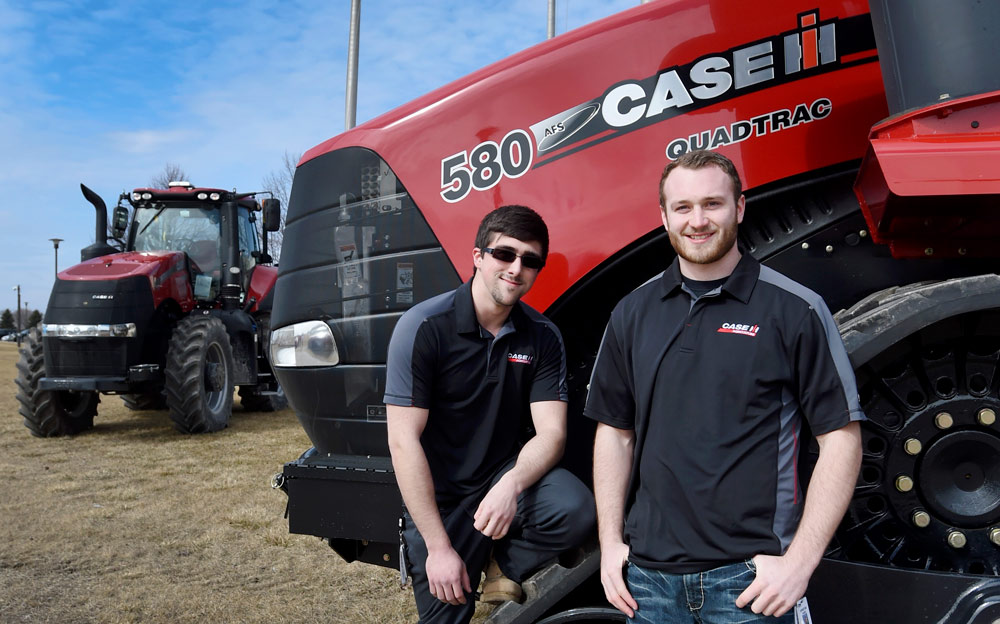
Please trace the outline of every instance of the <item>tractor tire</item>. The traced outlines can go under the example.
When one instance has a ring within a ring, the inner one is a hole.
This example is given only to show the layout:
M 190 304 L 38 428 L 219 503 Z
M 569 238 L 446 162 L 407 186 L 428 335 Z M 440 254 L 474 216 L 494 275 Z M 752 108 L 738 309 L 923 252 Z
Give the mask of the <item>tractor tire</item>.
M 276 394 L 263 394 L 259 393 L 259 386 L 240 386 L 238 393 L 242 407 L 247 411 L 256 412 L 268 412 L 279 411 L 286 408 L 288 405 L 287 399 L 281 387 L 279 386 Z
M 37 385 L 44 374 L 44 356 L 40 330 L 34 328 L 27 337 L 20 351 L 20 358 L 16 366 L 19 375 L 15 380 L 17 387 L 17 398 L 21 405 L 19 411 L 27 428 L 35 437 L 56 437 L 76 434 L 93 427 L 93 422 L 100 399 L 97 392 L 79 392 L 40 390 Z
M 129 410 L 138 411 L 155 411 L 167 409 L 166 398 L 162 390 L 157 392 L 137 393 L 124 394 L 120 395 L 124 404 Z
M 166 403 L 175 428 L 182 433 L 202 433 L 219 431 L 228 425 L 233 403 L 233 355 L 228 333 L 220 319 L 207 315 L 185 317 L 177 324 L 170 339 L 166 363 L 165 382 Z

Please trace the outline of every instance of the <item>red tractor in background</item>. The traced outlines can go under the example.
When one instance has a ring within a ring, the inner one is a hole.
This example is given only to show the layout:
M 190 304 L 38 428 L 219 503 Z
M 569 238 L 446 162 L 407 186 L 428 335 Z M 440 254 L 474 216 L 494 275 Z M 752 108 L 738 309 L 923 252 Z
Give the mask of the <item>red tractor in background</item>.
M 270 198 L 257 202 L 255 193 L 239 193 L 212 188 L 195 188 L 187 182 L 171 182 L 168 189 L 140 188 L 120 196 L 109 227 L 115 245 L 108 244 L 107 206 L 97 194 L 81 184 L 82 193 L 97 211 L 95 243 L 81 250 L 81 263 L 59 272 L 41 326 L 28 336 L 17 365 L 17 397 L 24 422 L 34 436 L 44 437 L 76 434 L 93 426 L 101 393 L 120 395 L 130 410 L 168 409 L 173 425 L 182 433 L 214 432 L 228 426 L 236 385 L 245 410 L 270 411 L 285 408 L 286 400 L 267 359 L 270 311 L 277 271 L 267 250 L 267 233 L 280 227 L 280 201 Z M 257 235 L 257 214 L 262 214 L 262 242 Z

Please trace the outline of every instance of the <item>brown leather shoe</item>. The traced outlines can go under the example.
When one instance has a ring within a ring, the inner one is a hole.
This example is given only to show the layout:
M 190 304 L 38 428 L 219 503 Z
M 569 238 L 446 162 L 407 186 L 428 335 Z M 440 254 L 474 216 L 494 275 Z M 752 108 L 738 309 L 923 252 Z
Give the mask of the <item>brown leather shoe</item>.
M 504 576 L 495 560 L 491 558 L 490 562 L 486 570 L 480 598 L 481 602 L 497 605 L 507 601 L 520 602 L 523 596 L 521 585 Z

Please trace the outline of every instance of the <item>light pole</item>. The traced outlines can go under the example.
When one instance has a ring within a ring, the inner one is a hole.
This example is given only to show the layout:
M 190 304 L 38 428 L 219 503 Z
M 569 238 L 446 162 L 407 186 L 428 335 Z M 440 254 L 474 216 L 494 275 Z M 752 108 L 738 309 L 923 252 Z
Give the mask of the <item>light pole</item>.
M 21 343 L 21 318 L 20 320 L 21 312 L 21 294 L 20 285 L 15 286 L 11 289 L 17 291 L 17 312 L 15 316 L 17 334 L 16 332 L 16 341 L 19 347 Z
M 58 253 L 59 243 L 65 239 L 57 238 L 52 238 L 48 239 L 53 243 L 54 248 L 55 260 L 55 275 L 58 279 Z
M 360 27 L 360 20 L 361 0 L 352 0 L 350 14 L 349 45 L 347 63 L 346 98 L 345 111 L 345 129 L 352 129 L 356 124 L 357 80 Z

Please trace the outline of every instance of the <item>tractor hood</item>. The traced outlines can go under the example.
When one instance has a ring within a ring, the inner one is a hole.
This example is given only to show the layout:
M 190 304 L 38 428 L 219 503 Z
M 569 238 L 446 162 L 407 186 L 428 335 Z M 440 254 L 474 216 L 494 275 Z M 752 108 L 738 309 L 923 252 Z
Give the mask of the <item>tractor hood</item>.
M 194 305 L 190 285 L 185 254 L 178 251 L 130 251 L 101 256 L 85 261 L 59 272 L 58 279 L 69 281 L 97 281 L 120 280 L 132 277 L 144 276 L 149 279 L 153 291 L 154 306 L 158 307 L 165 299 L 175 299 L 183 311 L 188 312 Z
M 137 252 L 132 251 L 106 255 L 88 260 L 60 272 L 58 278 L 66 280 L 97 280 L 118 279 L 140 275 L 145 275 L 156 278 L 178 265 L 183 268 L 184 253 L 175 251 Z

